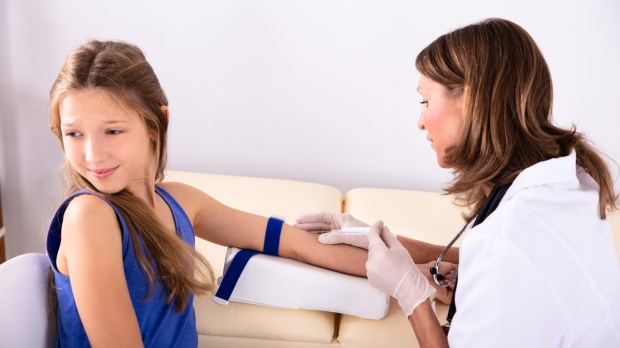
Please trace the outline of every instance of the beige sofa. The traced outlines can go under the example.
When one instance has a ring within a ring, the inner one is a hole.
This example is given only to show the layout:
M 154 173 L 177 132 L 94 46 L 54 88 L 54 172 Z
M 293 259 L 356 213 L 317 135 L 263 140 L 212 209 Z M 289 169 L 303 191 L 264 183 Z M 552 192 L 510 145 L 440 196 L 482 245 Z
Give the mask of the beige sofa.
M 381 218 L 395 233 L 437 244 L 447 244 L 463 225 L 460 210 L 453 205 L 450 197 L 436 193 L 404 190 L 361 188 L 351 190 L 344 195 L 336 188 L 313 183 L 275 179 L 221 175 L 175 171 L 168 171 L 166 180 L 183 182 L 199 188 L 225 204 L 235 208 L 264 216 L 277 216 L 285 219 L 287 223 L 293 223 L 295 218 L 302 213 L 325 210 L 339 212 L 348 212 L 360 219 L 370 223 Z M 392 348 L 417 346 L 415 336 L 406 318 L 393 299 L 386 317 L 380 320 L 370 320 L 343 314 L 309 310 L 294 310 L 231 302 L 226 306 L 215 304 L 209 296 L 197 296 L 195 303 L 200 347 L 263 347 L 267 348 L 290 347 L 388 347 Z M 196 248 L 206 256 L 213 266 L 217 276 L 221 276 L 227 248 L 198 239 Z M 620 254 L 620 213 L 614 213 L 611 218 L 617 250 Z M 437 303 L 437 314 L 440 322 L 445 322 L 447 306 Z

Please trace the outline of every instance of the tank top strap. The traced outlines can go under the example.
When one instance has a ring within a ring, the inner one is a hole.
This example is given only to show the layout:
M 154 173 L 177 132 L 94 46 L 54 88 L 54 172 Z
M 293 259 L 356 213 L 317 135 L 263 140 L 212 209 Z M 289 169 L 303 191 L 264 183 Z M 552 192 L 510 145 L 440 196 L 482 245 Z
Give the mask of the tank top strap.
M 177 233 L 179 233 L 184 241 L 191 246 L 195 246 L 195 238 L 194 233 L 193 226 L 189 218 L 182 207 L 174 197 L 168 192 L 162 188 L 156 185 L 155 189 L 158 194 L 162 197 L 169 207 L 172 213 L 174 220 Z

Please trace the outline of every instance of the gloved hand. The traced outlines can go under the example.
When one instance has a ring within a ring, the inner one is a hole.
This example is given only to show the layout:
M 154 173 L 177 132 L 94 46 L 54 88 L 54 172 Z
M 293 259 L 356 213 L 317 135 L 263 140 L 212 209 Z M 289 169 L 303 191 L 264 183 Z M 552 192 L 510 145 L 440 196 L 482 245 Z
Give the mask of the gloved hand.
M 410 316 L 416 307 L 428 298 L 434 299 L 435 290 L 420 271 L 413 261 L 409 253 L 383 223 L 381 220 L 372 225 L 367 237 L 369 242 L 369 252 L 366 266 L 368 279 L 371 285 L 395 298 L 406 315 Z
M 322 233 L 327 232 L 345 227 L 366 227 L 370 225 L 361 221 L 349 214 L 336 213 L 324 211 L 324 212 L 304 214 L 297 218 L 294 227 L 315 233 Z
M 319 213 L 312 213 L 299 216 L 296 220 L 294 227 L 315 233 L 321 233 L 318 239 L 322 244 L 347 244 L 361 248 L 368 249 L 368 240 L 366 234 L 345 234 L 333 230 L 338 230 L 344 227 L 366 227 L 370 225 L 355 218 L 349 214 L 345 214 L 329 212 L 321 212 Z

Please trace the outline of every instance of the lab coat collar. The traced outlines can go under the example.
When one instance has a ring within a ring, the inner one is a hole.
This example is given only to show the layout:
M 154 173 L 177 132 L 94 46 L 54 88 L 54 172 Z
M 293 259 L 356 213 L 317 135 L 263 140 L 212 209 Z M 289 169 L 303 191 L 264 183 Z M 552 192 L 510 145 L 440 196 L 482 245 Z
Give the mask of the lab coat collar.
M 513 195 L 521 190 L 536 186 L 572 181 L 578 182 L 577 175 L 576 154 L 574 150 L 567 156 L 554 158 L 537 163 L 522 171 L 517 177 L 505 195 L 504 200 L 508 199 Z

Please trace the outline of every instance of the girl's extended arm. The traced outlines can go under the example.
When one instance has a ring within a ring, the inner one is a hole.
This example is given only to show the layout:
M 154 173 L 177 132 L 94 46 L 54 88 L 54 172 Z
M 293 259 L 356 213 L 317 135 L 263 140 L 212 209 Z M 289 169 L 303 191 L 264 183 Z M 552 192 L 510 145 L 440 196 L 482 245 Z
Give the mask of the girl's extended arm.
M 195 232 L 197 236 L 217 244 L 252 250 L 263 251 L 264 240 L 267 223 L 267 218 L 234 209 L 222 204 L 203 192 L 190 186 L 179 183 L 166 183 L 166 188 L 182 205 L 193 223 Z M 318 242 L 316 235 L 295 228 L 284 223 L 282 229 L 279 246 L 279 256 L 290 258 L 311 264 L 345 273 L 361 276 L 366 276 L 365 264 L 367 257 L 367 251 L 362 249 L 346 245 L 324 245 Z

